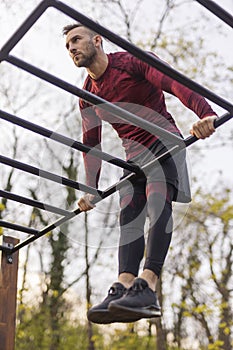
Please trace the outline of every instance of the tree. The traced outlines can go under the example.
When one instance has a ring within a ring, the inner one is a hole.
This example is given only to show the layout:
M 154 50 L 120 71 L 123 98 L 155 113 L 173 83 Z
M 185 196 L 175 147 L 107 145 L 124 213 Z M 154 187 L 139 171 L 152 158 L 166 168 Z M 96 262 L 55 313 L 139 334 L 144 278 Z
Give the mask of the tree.
M 197 192 L 186 216 L 184 220 L 185 231 L 179 233 L 180 236 L 175 243 L 174 254 L 179 258 L 176 265 L 173 260 L 172 266 L 173 284 L 177 285 L 179 280 L 181 297 L 179 302 L 174 304 L 174 315 L 177 315 L 176 319 L 176 328 L 175 337 L 179 346 L 182 342 L 182 334 L 187 333 L 187 328 L 188 320 L 193 320 L 196 325 L 196 336 L 203 345 L 209 345 L 209 349 L 215 349 L 230 350 L 232 347 L 232 319 L 233 317 L 231 305 L 232 301 L 232 287 L 233 277 L 232 273 L 233 255 L 232 235 L 233 223 L 233 216 L 232 193 L 230 189 L 226 188 L 220 192 L 217 191 L 211 194 L 203 192 L 202 188 Z

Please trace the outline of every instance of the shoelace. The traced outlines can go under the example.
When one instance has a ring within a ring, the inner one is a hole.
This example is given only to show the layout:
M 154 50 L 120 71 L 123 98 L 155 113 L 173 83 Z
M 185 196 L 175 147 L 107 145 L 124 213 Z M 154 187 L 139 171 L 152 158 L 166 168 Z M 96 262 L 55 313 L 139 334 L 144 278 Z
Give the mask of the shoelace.
M 140 293 L 138 292 L 143 292 L 144 288 L 145 289 L 143 285 L 140 283 L 134 283 L 134 285 L 128 289 L 127 293 L 125 294 L 130 295 L 134 295 Z

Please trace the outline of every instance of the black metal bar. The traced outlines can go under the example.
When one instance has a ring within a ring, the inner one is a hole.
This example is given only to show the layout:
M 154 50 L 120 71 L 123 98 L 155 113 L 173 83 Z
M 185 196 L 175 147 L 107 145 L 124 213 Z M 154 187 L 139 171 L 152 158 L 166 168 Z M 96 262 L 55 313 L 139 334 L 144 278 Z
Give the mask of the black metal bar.
M 9 53 L 17 44 L 34 24 L 44 12 L 51 4 L 49 0 L 45 0 L 47 1 L 42 1 L 33 11 L 26 19 L 17 30 L 9 39 L 4 45 L 1 50 L 0 53 L 0 62 L 5 59 L 5 58 Z
M 221 7 L 218 4 L 211 0 L 195 0 L 203 6 L 205 7 L 219 18 L 225 22 L 227 24 L 233 28 L 233 16 Z
M 70 179 L 66 178 L 60 176 L 44 170 L 35 167 L 15 160 L 4 156 L 0 155 L 0 163 L 16 168 L 23 171 L 52 181 L 72 188 L 89 193 L 96 195 L 101 195 L 102 191 L 96 189 L 92 187 L 82 184 L 81 184 Z
M 37 236 L 31 237 L 15 246 L 12 250 L 12 253 L 31 243 L 36 239 L 41 237 L 47 233 L 51 231 L 57 227 L 60 226 L 72 218 L 81 213 L 80 209 L 78 208 L 71 212 L 70 216 L 59 219 L 55 223 L 50 224 L 39 232 Z M 115 184 L 111 186 L 107 189 L 103 191 L 101 195 L 94 198 L 93 203 L 95 204 L 106 198 L 114 193 L 122 187 L 128 181 L 132 181 L 141 175 L 139 174 L 132 173 L 127 176 Z M 149 163 L 145 165 L 141 168 L 142 172 L 149 169 L 158 164 L 162 163 L 164 160 L 180 151 L 183 147 L 179 145 L 175 145 L 172 149 L 168 150 L 158 157 Z M 224 123 L 228 121 L 228 120 L 233 117 L 228 114 L 224 114 L 223 116 L 219 117 L 217 121 L 215 121 L 215 127 L 217 128 Z M 187 143 L 186 147 L 194 143 L 198 140 L 196 137 L 192 136 L 184 140 L 184 144 Z M 187 142 L 188 139 L 191 142 Z
M 138 178 L 147 171 L 161 163 L 165 160 L 178 152 L 183 148 L 178 145 L 174 145 L 172 148 L 166 151 L 162 154 L 143 166 L 141 167 L 142 173 L 140 174 L 130 174 L 120 180 L 115 184 L 111 186 L 106 190 L 102 192 L 101 199 L 96 196 L 92 202 L 95 204 L 111 195 L 124 186 L 127 181 L 131 181 L 132 182 L 136 179 Z
M 90 147 L 70 138 L 52 131 L 28 121 L 25 120 L 1 110 L 0 111 L 0 118 L 19 126 L 41 135 L 52 140 L 60 143 L 70 147 L 77 150 L 87 153 L 90 151 L 92 155 L 97 157 L 108 162 L 109 163 L 120 167 L 136 173 L 140 172 L 140 168 L 136 165 L 132 165 L 123 160 L 101 151 L 95 148 Z
M 39 201 L 30 199 L 23 196 L 17 195 L 7 191 L 1 190 L 0 191 L 0 197 L 10 200 L 14 201 L 30 206 L 34 207 L 50 212 L 60 215 L 65 216 L 70 214 L 70 211 L 65 210 Z
M 0 227 L 8 228 L 14 230 L 19 231 L 32 235 L 36 235 L 40 232 L 39 231 L 32 228 L 27 227 L 16 224 L 15 224 L 1 220 L 0 221 Z
M 102 35 L 112 42 L 126 50 L 138 58 L 156 68 L 162 72 L 198 93 L 230 112 L 233 112 L 233 106 L 231 103 L 204 87 L 190 79 L 166 64 L 154 56 L 146 52 L 109 30 L 60 1 L 54 0 L 43 0 L 32 14 L 16 32 L 15 35 L 17 39 L 14 40 L 14 36 L 6 43 L 0 53 L 0 60 L 7 60 L 6 56 L 14 46 L 22 37 L 30 27 L 46 9 L 51 6 L 73 18 L 86 26 Z M 31 22 L 27 26 L 27 21 Z
M 8 254 L 12 254 L 12 248 L 7 247 L 9 246 L 0 245 L 0 251 L 2 251 L 6 253 L 6 254 L 10 253 Z
M 147 121 L 131 113 L 126 110 L 121 108 L 117 105 L 109 102 L 87 91 L 83 90 L 44 71 L 16 57 L 9 55 L 6 59 L 6 61 L 34 75 L 39 78 L 48 82 L 74 95 L 78 96 L 84 100 L 94 105 L 98 105 L 98 108 L 118 116 L 123 120 L 129 122 L 134 125 L 138 126 L 145 130 L 149 131 L 151 133 L 169 140 L 175 143 L 183 144 L 183 139 L 163 129 L 158 126 Z
M 83 24 L 84 25 L 95 31 L 141 60 L 147 63 L 153 67 L 159 70 L 168 76 L 174 79 L 189 88 L 207 98 L 211 101 L 222 107 L 230 112 L 233 112 L 233 106 L 231 103 L 204 87 L 185 76 L 157 58 L 155 56 L 148 53 L 109 30 L 82 14 L 65 4 L 56 0 L 52 0 L 52 6 Z
M 233 112 L 232 114 L 228 113 L 225 113 L 225 114 L 218 118 L 214 121 L 214 127 L 217 128 L 226 122 L 233 118 Z M 189 146 L 198 140 L 199 139 L 195 136 L 190 136 L 185 139 L 184 142 L 187 148 Z
M 23 241 L 18 244 L 12 249 L 12 253 L 22 248 L 37 239 L 41 237 L 47 233 L 60 226 L 72 218 L 81 213 L 80 209 L 78 208 L 71 212 L 72 214 L 69 216 L 64 217 L 47 226 L 40 231 L 39 232 L 36 236 L 30 237 L 24 241 Z M 132 173 L 127 176 L 106 190 L 102 192 L 101 196 L 96 196 L 93 201 L 94 205 L 95 204 L 106 198 L 117 191 L 118 190 L 128 181 L 132 181 L 141 175 L 139 174 Z M 178 145 L 175 145 L 171 150 L 167 151 L 163 154 L 155 159 L 150 163 L 150 167 L 154 166 L 158 163 L 160 163 L 167 158 L 172 155 L 179 151 L 182 148 Z M 141 169 L 148 169 L 148 168 L 147 164 Z
M 44 228 L 35 235 L 29 238 L 14 246 L 14 248 L 10 251 L 13 253 L 26 246 L 34 241 L 39 238 L 43 236 L 49 232 L 60 226 L 72 218 L 80 213 L 80 211 L 81 210 L 77 209 L 73 211 L 73 215 L 69 217 L 67 216 L 62 218 L 51 224 L 50 224 Z

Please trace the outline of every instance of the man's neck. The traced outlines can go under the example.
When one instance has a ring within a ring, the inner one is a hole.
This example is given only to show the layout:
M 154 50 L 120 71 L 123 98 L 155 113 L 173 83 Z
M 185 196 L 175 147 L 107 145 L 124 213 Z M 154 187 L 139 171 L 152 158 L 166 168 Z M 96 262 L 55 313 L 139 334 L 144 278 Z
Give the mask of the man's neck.
M 87 67 L 87 71 L 89 75 L 92 79 L 96 80 L 101 77 L 101 76 L 105 71 L 108 65 L 108 56 L 103 52 L 97 56 L 97 58 L 94 62 L 90 67 Z

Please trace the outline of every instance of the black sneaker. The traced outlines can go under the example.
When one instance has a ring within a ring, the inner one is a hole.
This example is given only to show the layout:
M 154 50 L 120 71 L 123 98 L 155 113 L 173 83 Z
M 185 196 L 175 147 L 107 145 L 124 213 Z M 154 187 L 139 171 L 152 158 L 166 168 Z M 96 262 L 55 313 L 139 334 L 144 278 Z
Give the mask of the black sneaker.
M 117 317 L 121 319 L 121 322 L 126 322 L 127 319 L 135 317 L 135 319 L 161 317 L 161 309 L 159 305 L 157 297 L 157 293 L 152 291 L 149 287 L 147 281 L 141 278 L 137 278 L 134 282 L 133 287 L 129 288 L 123 297 L 118 300 L 110 302 L 109 307 L 109 311 Z
M 115 317 L 114 313 L 110 312 L 108 308 L 110 302 L 120 299 L 125 293 L 127 290 L 121 283 L 117 282 L 111 286 L 111 287 L 108 292 L 108 296 L 103 300 L 103 302 L 93 307 L 87 312 L 87 316 L 88 320 L 94 323 L 101 324 L 106 324 L 116 322 L 122 322 L 116 317 Z

